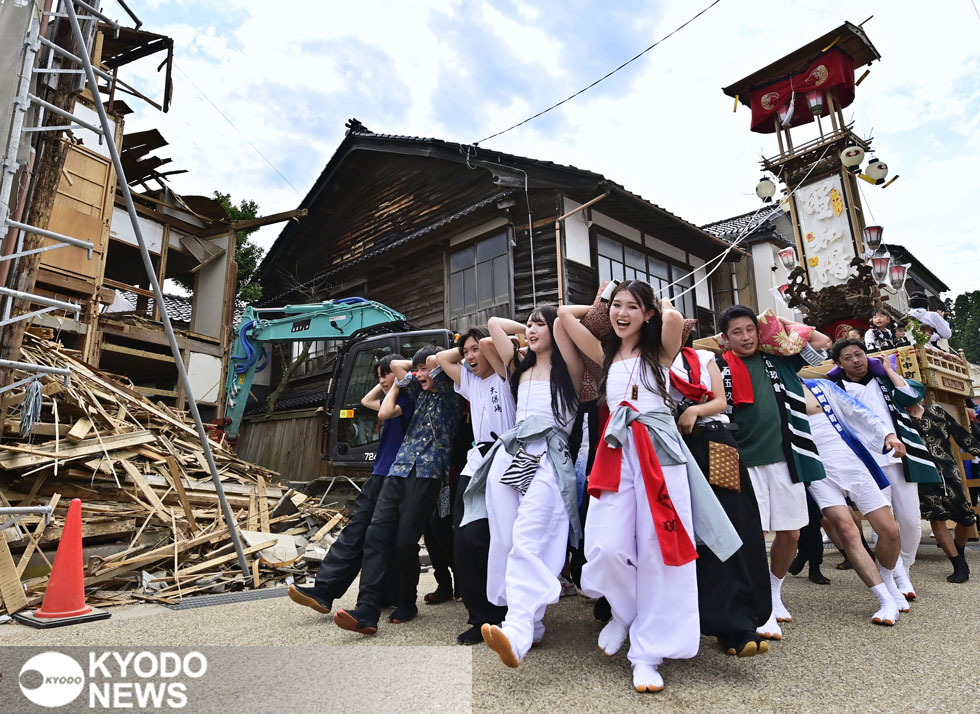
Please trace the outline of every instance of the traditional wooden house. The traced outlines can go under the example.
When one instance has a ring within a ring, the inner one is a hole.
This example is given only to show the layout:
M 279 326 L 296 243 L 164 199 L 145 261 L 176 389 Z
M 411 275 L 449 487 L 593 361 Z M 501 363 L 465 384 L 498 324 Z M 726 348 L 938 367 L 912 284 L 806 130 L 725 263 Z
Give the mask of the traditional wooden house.
M 374 134 L 356 120 L 350 120 L 346 136 L 301 204 L 308 218 L 287 224 L 259 267 L 265 305 L 280 305 L 356 295 L 382 302 L 399 311 L 420 328 L 448 327 L 457 331 L 485 323 L 492 314 L 524 319 L 536 303 L 592 302 L 600 281 L 610 278 L 641 278 L 674 299 L 677 308 L 699 321 L 700 333 L 714 329 L 716 302 L 708 272 L 720 262 L 740 259 L 744 252 L 595 172 L 437 139 Z M 264 397 L 298 349 L 272 357 L 271 386 L 252 388 L 259 400 L 243 430 L 239 451 L 244 457 L 271 466 L 293 480 L 316 478 L 320 469 L 317 448 L 321 419 L 316 410 L 324 403 L 333 344 L 317 343 L 303 368 L 295 370 L 274 414 L 265 417 Z M 269 450 L 269 444 L 294 443 L 296 448 Z M 586 205 L 563 221 L 558 218 Z

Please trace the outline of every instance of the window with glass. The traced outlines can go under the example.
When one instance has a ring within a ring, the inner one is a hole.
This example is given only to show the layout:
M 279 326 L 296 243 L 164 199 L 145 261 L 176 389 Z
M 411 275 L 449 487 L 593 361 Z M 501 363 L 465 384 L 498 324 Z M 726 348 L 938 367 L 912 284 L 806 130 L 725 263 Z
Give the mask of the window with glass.
M 648 282 L 658 296 L 669 296 L 674 302 L 676 308 L 686 316 L 693 318 L 696 314 L 696 304 L 694 290 L 686 291 L 694 286 L 693 267 L 673 262 L 660 257 L 648 254 L 638 247 L 632 246 L 601 234 L 597 234 L 597 264 L 599 281 L 616 280 L 640 280 Z
M 510 302 L 510 283 L 507 232 L 503 232 L 449 254 L 449 301 L 451 318 L 458 318 Z
M 297 377 L 312 374 L 326 369 L 332 361 L 343 341 L 337 340 L 318 340 L 312 342 L 307 358 L 294 369 L 292 377 Z M 294 362 L 303 351 L 306 342 L 302 341 L 291 342 L 290 349 L 291 357 Z

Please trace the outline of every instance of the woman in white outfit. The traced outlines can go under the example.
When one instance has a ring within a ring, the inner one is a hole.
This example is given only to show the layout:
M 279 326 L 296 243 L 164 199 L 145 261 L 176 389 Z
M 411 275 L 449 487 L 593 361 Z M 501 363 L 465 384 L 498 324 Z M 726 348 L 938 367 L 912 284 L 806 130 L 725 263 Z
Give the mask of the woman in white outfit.
M 555 306 L 536 307 L 525 325 L 501 318 L 491 318 L 488 325 L 494 350 L 487 355 L 499 374 L 509 379 L 516 398 L 516 426 L 499 437 L 474 474 L 464 494 L 464 523 L 484 511 L 491 527 L 487 579 L 487 596 L 491 603 L 507 607 L 507 616 L 500 625 L 483 624 L 482 637 L 508 667 L 517 667 L 535 642 L 539 642 L 544 632 L 542 619 L 547 606 L 558 602 L 560 594 L 558 577 L 565 563 L 568 542 L 576 545 L 581 537 L 573 461 L 567 448 L 567 433 L 574 420 L 581 367 L 573 377 L 560 354 L 554 347 L 553 334 L 557 313 Z M 526 334 L 528 349 L 523 356 L 512 346 L 511 335 Z
M 613 331 L 600 342 L 580 321 L 588 306 L 559 307 L 560 324 L 573 344 L 559 338 L 559 346 L 570 365 L 582 355 L 604 365 L 601 387 L 611 413 L 589 481 L 590 501 L 584 536 L 587 562 L 582 571 L 582 590 L 586 596 L 607 598 L 613 617 L 602 630 L 597 643 L 607 656 L 615 655 L 629 636 L 634 689 L 640 692 L 657 692 L 664 687 L 658 667 L 664 659 L 692 658 L 698 651 L 700 634 L 689 467 L 704 481 L 685 446 L 673 420 L 666 373 L 681 345 L 683 315 L 670 307 L 659 311 L 650 285 L 640 281 L 627 281 L 615 288 L 608 307 Z M 618 438 L 611 438 L 617 423 L 628 425 Z

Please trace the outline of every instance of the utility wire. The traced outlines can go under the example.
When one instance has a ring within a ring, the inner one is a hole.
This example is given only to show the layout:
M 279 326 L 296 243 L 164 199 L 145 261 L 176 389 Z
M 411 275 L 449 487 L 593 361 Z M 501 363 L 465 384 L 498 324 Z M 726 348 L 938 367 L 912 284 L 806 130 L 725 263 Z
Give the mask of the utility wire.
M 606 74 L 564 99 L 529 117 L 505 129 L 490 135 L 474 143 L 476 145 L 499 136 L 523 125 L 545 114 L 577 97 L 610 77 L 644 55 L 681 30 L 719 3 L 722 0 L 715 0 L 702 10 L 662 38 Z
M 275 172 L 296 194 L 302 197 L 303 195 L 261 151 L 237 126 L 205 92 L 174 62 L 174 66 L 181 74 L 197 91 L 245 140 L 251 147 Z
M 971 0 L 971 3 L 978 17 L 979 20 L 980 18 L 980 10 L 978 10 L 975 0 Z

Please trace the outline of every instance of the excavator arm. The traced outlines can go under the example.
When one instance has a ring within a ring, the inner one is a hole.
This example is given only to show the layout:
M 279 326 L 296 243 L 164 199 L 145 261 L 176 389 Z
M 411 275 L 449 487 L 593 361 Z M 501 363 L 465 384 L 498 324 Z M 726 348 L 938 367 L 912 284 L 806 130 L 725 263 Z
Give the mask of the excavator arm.
M 223 430 L 232 440 L 237 436 L 255 374 L 267 366 L 269 358 L 265 345 L 284 342 L 348 339 L 363 329 L 392 322 L 404 323 L 404 315 L 380 303 L 357 297 L 351 297 L 304 305 L 289 305 L 278 308 L 246 308 L 236 329 L 236 338 L 228 359 L 226 379 L 226 402 L 225 417 L 230 421 Z M 264 315 L 280 314 L 285 316 L 268 320 Z

